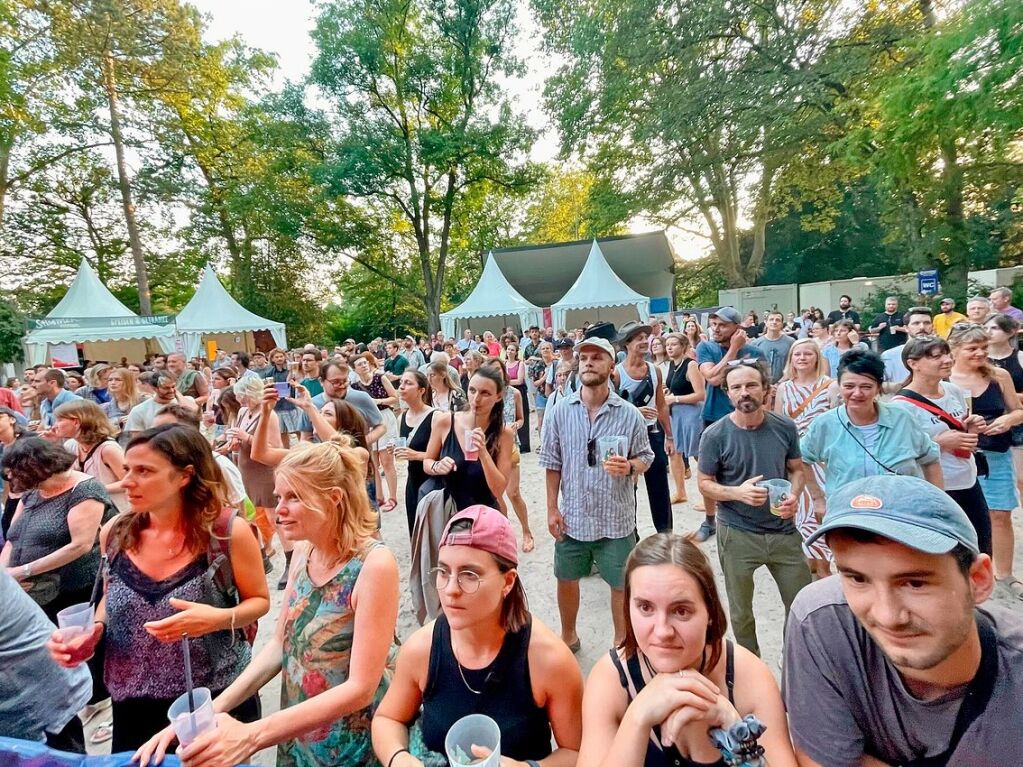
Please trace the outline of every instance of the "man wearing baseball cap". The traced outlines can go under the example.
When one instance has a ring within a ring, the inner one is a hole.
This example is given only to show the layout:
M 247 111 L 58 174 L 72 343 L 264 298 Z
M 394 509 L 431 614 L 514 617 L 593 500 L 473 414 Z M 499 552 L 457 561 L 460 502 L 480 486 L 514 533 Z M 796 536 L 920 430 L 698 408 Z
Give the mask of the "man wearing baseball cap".
M 977 607 L 989 598 L 995 584 L 990 556 L 979 553 L 976 531 L 965 513 L 947 494 L 920 478 L 884 474 L 848 483 L 830 495 L 825 521 L 806 543 L 825 535 L 840 574 L 805 587 L 792 605 L 786 635 L 782 687 L 800 767 L 877 767 L 881 765 L 967 765 L 975 767 L 1016 764 L 1023 753 L 1023 729 L 1019 725 L 1020 702 L 1023 698 L 1023 616 L 999 606 Z
M 697 363 L 706 383 L 703 416 L 705 428 L 732 412 L 734 408 L 723 385 L 725 373 L 731 363 L 738 359 L 753 358 L 764 359 L 764 352 L 748 343 L 746 332 L 739 326 L 743 318 L 735 308 L 726 306 L 718 309 L 709 315 L 710 340 L 700 342 L 696 349 Z M 716 507 L 713 499 L 703 497 L 706 519 L 690 537 L 697 542 L 703 542 L 716 533 Z
M 614 366 L 614 349 L 607 339 L 592 336 L 577 343 L 579 390 L 565 396 L 544 418 L 540 464 L 546 471 L 548 529 L 556 539 L 554 565 L 562 638 L 575 651 L 581 646 L 575 625 L 580 602 L 579 580 L 589 575 L 594 564 L 611 590 L 611 609 L 616 644 L 624 639 L 624 566 L 635 543 L 636 509 L 635 476 L 645 473 L 654 459 L 643 415 L 609 388 L 608 382 Z
M 955 310 L 955 299 L 948 297 L 943 297 L 939 303 L 940 311 L 933 319 L 934 332 L 941 337 L 947 339 L 952 326 L 958 322 L 967 320 L 966 316 L 956 311 Z

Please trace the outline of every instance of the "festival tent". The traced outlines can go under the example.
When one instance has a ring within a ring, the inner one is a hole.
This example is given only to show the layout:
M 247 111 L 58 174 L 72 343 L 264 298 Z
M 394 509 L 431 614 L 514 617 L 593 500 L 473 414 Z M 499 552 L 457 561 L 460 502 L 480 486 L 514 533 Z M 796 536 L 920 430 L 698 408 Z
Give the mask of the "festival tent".
M 229 336 L 233 334 L 269 331 L 276 346 L 287 349 L 286 333 L 284 324 L 263 318 L 241 306 L 226 290 L 217 277 L 211 266 L 206 264 L 198 288 L 193 296 L 177 316 L 177 331 L 183 341 L 183 350 L 186 357 L 205 356 L 202 346 L 204 338 L 217 341 L 218 345 L 229 346 L 235 342 Z M 246 348 L 254 348 L 253 344 L 245 344 Z
M 74 345 L 80 343 L 86 346 L 84 351 L 86 359 L 112 359 L 123 354 L 130 354 L 140 361 L 145 353 L 144 340 L 154 339 L 164 351 L 173 351 L 174 327 L 171 315 L 138 316 L 117 299 L 103 284 L 89 263 L 83 258 L 73 282 L 64 296 L 45 318 L 28 322 L 29 329 L 23 340 L 28 365 L 45 364 L 52 353 L 64 346 L 75 357 Z M 76 366 L 77 360 L 64 360 L 65 366 Z
M 517 321 L 522 331 L 532 325 L 541 325 L 542 313 L 540 308 L 526 300 L 508 281 L 491 252 L 486 259 L 481 277 L 468 297 L 457 307 L 440 315 L 442 331 L 446 337 L 458 337 L 466 327 L 481 331 L 485 329 L 496 331 L 501 327 L 514 326 Z M 492 327 L 479 327 L 475 324 L 470 325 L 469 320 L 489 318 Z
M 609 266 L 596 240 L 594 240 L 581 273 L 563 297 L 551 306 L 553 328 L 567 328 L 579 325 L 584 321 L 609 321 L 618 324 L 637 319 L 645 322 L 649 317 L 649 298 L 630 288 Z M 577 316 L 569 317 L 569 312 L 580 312 Z

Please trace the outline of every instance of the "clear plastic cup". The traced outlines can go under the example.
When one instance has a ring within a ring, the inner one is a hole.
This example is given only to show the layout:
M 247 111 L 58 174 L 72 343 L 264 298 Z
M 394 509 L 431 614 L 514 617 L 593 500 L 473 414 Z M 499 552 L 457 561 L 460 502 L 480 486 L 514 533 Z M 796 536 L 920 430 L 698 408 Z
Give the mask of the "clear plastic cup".
M 93 605 L 87 602 L 70 606 L 57 613 L 57 621 L 63 641 L 67 642 L 91 630 L 94 624 L 95 614 Z
M 762 480 L 756 484 L 761 487 L 768 490 L 769 494 L 770 513 L 780 517 L 780 504 L 788 498 L 792 491 L 792 485 L 788 480 L 782 479 L 771 479 L 769 480 Z
M 203 687 L 193 689 L 192 695 L 195 711 L 189 712 L 189 698 L 187 692 L 179 697 L 173 702 L 168 711 L 168 718 L 175 733 L 181 745 L 186 746 L 208 731 L 215 729 L 216 722 L 210 689 Z
M 465 460 L 470 461 L 477 461 L 479 457 L 478 450 L 473 447 L 469 447 L 474 445 L 473 434 L 474 429 L 465 429 L 465 442 L 466 448 L 464 451 Z
M 445 750 L 451 767 L 499 767 L 501 758 L 500 751 L 500 729 L 493 719 L 485 715 L 473 714 L 458 720 L 450 728 L 445 740 Z M 473 756 L 472 745 L 489 749 L 491 754 L 484 758 Z
M 605 436 L 597 438 L 597 453 L 598 463 L 602 465 L 610 456 L 620 456 L 627 457 L 627 442 L 625 436 Z

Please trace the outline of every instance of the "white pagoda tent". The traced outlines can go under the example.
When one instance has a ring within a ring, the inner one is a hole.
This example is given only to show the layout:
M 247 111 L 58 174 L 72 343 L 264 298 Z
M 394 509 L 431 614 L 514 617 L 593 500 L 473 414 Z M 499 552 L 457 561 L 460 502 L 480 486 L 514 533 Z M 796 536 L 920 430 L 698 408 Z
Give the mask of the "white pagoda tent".
M 90 264 L 83 257 L 75 278 L 60 302 L 42 320 L 29 320 L 29 329 L 23 341 L 27 363 L 31 365 L 48 363 L 52 345 L 83 344 L 85 359 L 113 359 L 128 355 L 134 361 L 141 361 L 146 351 L 145 340 L 155 340 L 164 352 L 172 351 L 174 347 L 174 331 L 173 317 L 168 315 L 138 316 L 116 298 L 102 282 Z
M 239 345 L 233 336 L 249 334 L 255 331 L 269 331 L 277 347 L 287 349 L 285 325 L 259 316 L 240 305 L 224 288 L 211 266 L 206 264 L 198 288 L 193 296 L 177 316 L 176 320 L 177 332 L 181 338 L 184 353 L 187 358 L 204 356 L 202 347 L 204 339 L 217 341 L 219 347 L 234 349 Z M 250 351 L 256 349 L 250 337 L 242 341 L 244 348 Z
M 632 289 L 613 271 L 607 262 L 596 240 L 594 240 L 581 273 L 563 297 L 551 306 L 553 328 L 558 329 L 581 326 L 584 321 L 609 321 L 618 324 L 637 319 L 646 323 L 649 317 L 649 298 Z
M 523 297 L 508 281 L 491 252 L 488 255 L 480 278 L 470 295 L 457 307 L 440 315 L 442 331 L 446 337 L 458 337 L 464 329 L 470 328 L 478 332 L 485 330 L 498 331 L 503 327 L 519 325 L 520 331 L 534 325 L 541 325 L 543 311 Z M 487 320 L 481 324 L 470 320 Z

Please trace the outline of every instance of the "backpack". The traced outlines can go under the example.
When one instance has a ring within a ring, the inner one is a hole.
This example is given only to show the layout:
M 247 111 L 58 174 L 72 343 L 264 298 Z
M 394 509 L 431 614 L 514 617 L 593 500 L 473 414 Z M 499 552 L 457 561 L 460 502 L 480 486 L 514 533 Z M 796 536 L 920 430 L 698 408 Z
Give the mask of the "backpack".
M 208 554 L 209 566 L 204 577 L 213 584 L 237 606 L 242 600 L 234 578 L 230 554 L 231 529 L 238 510 L 232 507 L 223 509 L 214 524 L 208 545 Z M 237 630 L 251 646 L 254 642 L 258 629 L 258 620 Z

